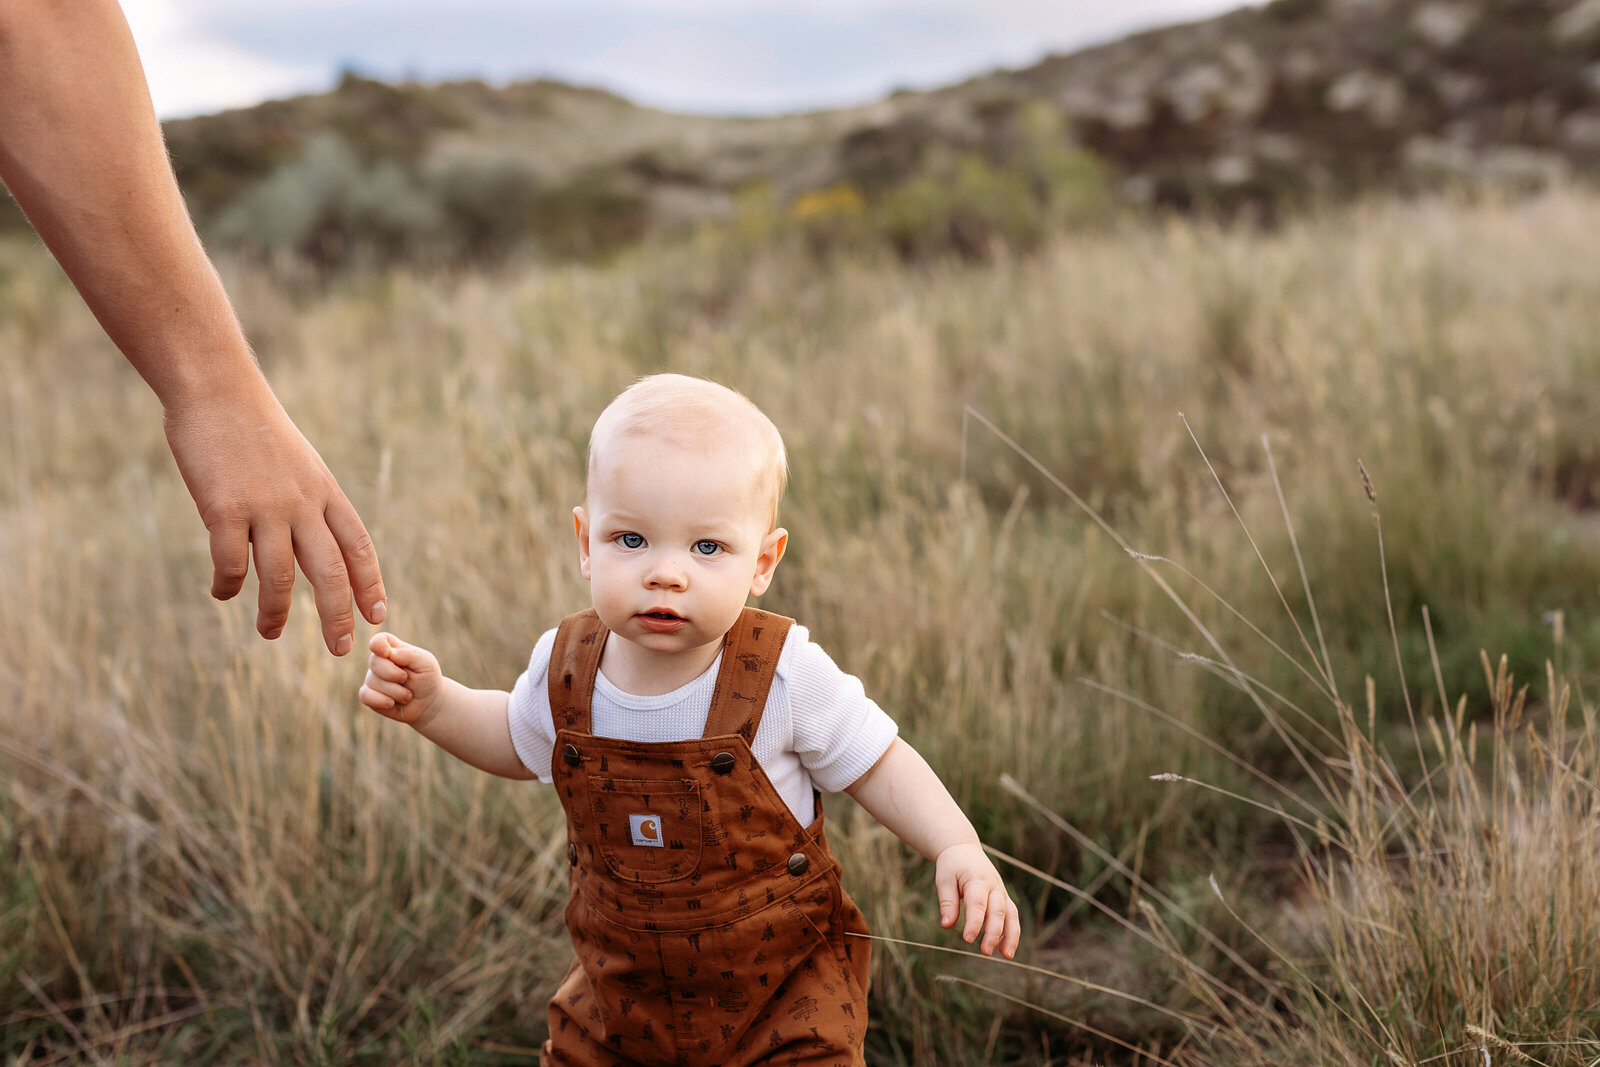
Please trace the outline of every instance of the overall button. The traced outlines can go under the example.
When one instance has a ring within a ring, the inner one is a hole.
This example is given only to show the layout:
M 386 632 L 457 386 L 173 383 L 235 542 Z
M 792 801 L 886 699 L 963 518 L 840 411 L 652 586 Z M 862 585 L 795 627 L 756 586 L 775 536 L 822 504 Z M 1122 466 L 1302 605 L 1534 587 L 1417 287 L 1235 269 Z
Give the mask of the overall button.
M 713 756 L 710 766 L 714 772 L 720 775 L 725 775 L 731 773 L 735 766 L 735 757 L 729 752 L 720 752 Z
M 567 853 L 570 865 L 576 866 L 578 862 L 578 850 L 575 843 L 569 843 Z
M 564 746 L 563 754 L 563 758 L 567 765 L 577 767 L 581 761 L 580 753 L 575 745 L 569 744 Z
M 809 859 L 804 853 L 795 853 L 787 860 L 787 868 L 791 875 L 798 876 L 802 875 L 809 869 Z

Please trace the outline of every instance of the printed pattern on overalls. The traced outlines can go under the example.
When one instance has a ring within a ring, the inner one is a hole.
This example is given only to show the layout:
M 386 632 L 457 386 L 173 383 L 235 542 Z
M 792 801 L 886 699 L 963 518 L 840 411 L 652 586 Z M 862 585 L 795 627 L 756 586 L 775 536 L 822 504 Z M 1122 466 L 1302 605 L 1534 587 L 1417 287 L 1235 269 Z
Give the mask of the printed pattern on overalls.
M 578 959 L 549 1004 L 550 1035 L 540 1060 L 543 1065 L 679 1065 L 863 1067 L 869 952 L 862 916 L 839 884 L 839 866 L 825 842 L 820 802 L 811 827 L 801 827 L 750 751 L 791 620 L 747 607 L 727 638 L 704 735 L 678 743 L 645 743 L 597 737 L 591 732 L 590 701 L 607 631 L 591 610 L 562 621 L 552 652 L 548 686 L 556 733 L 551 771 L 568 820 L 571 899 L 565 914 Z

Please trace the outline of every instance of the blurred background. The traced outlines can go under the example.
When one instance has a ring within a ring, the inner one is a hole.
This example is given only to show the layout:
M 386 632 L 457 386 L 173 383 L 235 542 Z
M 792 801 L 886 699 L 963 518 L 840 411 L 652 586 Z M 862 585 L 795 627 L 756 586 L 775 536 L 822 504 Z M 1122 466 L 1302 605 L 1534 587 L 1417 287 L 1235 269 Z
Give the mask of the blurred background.
M 1274 0 L 1270 4 L 1011 2 L 457 4 L 127 2 L 182 188 L 271 382 L 367 520 L 381 552 L 395 632 L 432 648 L 467 685 L 510 687 L 538 634 L 587 600 L 570 541 L 589 425 L 608 399 L 640 374 L 669 369 L 727 381 L 771 413 L 791 451 L 790 553 L 763 605 L 798 617 L 898 720 L 971 814 L 1025 909 L 1024 969 L 969 957 L 937 924 L 928 867 L 841 797 L 827 806 L 837 851 L 878 943 L 868 1052 L 872 1064 L 1592 1064 L 1600 1054 L 1600 795 L 1600 418 L 1600 0 Z M 0 1049 L 8 1063 L 527 1063 L 544 1037 L 544 1002 L 566 968 L 564 825 L 548 791 L 471 772 L 355 702 L 364 666 L 325 655 L 305 588 L 280 642 L 255 638 L 251 597 L 213 604 L 205 536 L 165 448 L 156 401 L 114 351 L 9 200 L 0 209 Z

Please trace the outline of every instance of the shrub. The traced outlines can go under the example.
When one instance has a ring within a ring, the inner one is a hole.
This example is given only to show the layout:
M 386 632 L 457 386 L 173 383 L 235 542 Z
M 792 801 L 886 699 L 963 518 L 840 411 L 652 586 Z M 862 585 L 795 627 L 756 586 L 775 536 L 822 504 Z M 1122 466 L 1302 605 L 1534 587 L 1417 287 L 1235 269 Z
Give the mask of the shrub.
M 880 231 L 903 258 L 914 259 L 949 252 L 968 260 L 986 259 L 999 243 L 1024 248 L 1035 246 L 1043 236 L 1047 215 L 1022 174 L 994 166 L 977 153 L 964 153 L 949 163 L 912 178 L 885 195 L 878 212 Z
M 323 267 L 340 266 L 370 256 L 386 262 L 441 246 L 447 239 L 446 214 L 409 173 L 390 160 L 367 168 L 345 142 L 333 134 L 312 137 L 299 157 L 271 173 L 220 214 L 211 230 L 221 243 L 272 255 L 292 253 Z
M 452 160 L 434 168 L 428 175 L 428 187 L 434 195 L 462 252 L 473 259 L 497 259 L 527 242 L 534 233 L 540 213 L 539 178 L 525 161 L 509 156 L 492 158 Z

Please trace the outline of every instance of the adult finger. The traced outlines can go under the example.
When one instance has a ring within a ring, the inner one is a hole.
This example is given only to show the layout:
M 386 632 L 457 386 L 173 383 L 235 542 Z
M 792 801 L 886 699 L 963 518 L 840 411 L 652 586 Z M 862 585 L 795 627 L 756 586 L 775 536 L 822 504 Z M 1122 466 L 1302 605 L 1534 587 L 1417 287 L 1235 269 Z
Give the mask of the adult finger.
M 208 528 L 210 553 L 213 563 L 213 576 L 211 595 L 218 600 L 229 600 L 240 592 L 248 574 L 250 555 L 250 527 L 247 519 L 241 515 L 236 518 L 221 519 Z
M 382 580 L 375 546 L 358 514 L 342 492 L 337 490 L 323 511 L 328 528 L 337 542 L 348 573 L 348 582 L 354 594 L 356 604 L 364 617 L 375 626 L 386 619 L 386 593 Z
M 323 523 L 321 514 L 298 524 L 294 531 L 294 553 L 311 584 L 326 646 L 336 656 L 346 655 L 353 646 L 354 615 L 352 611 L 348 574 L 338 544 Z
M 258 603 L 257 630 L 262 637 L 271 640 L 281 635 L 288 617 L 295 580 L 295 561 L 292 535 L 287 525 L 252 527 L 250 534 L 258 583 Z

